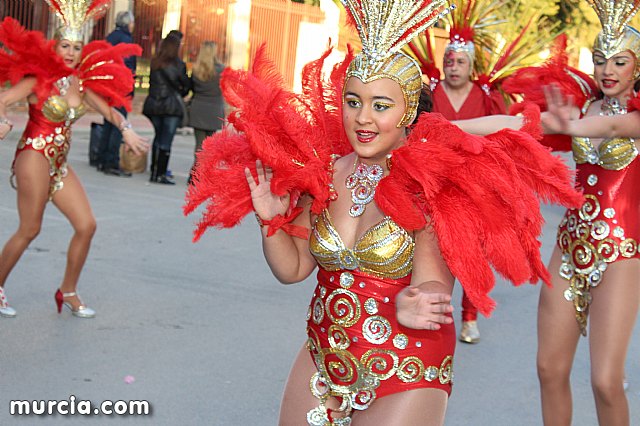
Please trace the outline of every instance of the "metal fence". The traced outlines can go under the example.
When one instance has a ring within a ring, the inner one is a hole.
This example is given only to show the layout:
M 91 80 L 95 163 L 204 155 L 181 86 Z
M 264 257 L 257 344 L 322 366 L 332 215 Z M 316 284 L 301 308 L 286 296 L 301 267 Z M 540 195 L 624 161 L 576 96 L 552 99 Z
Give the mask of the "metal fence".
M 269 56 L 275 63 L 289 86 L 293 86 L 299 30 L 302 22 L 319 23 L 325 19 L 319 7 L 293 2 L 289 0 L 252 0 L 250 16 L 249 39 L 246 47 L 248 56 L 251 63 L 259 46 L 266 42 Z M 224 62 L 229 56 L 228 41 L 233 23 L 229 21 L 229 11 L 236 0 L 183 0 L 179 30 L 184 34 L 182 55 L 188 64 L 196 59 L 202 41 L 210 40 L 217 41 L 219 48 L 219 56 Z M 162 38 L 163 24 L 167 9 L 167 0 L 139 0 L 134 2 L 134 12 L 136 23 L 133 36 L 135 42 L 143 47 L 143 55 L 139 61 L 138 74 L 142 80 L 148 74 L 148 63 L 155 53 Z M 55 28 L 55 20 L 49 12 L 44 0 L 0 0 L 0 17 L 12 16 L 28 29 L 39 30 L 51 36 Z M 93 25 L 90 39 L 103 39 L 110 29 L 106 28 L 106 19 L 102 18 Z M 145 86 L 141 79 L 139 85 Z
M 301 22 L 318 23 L 324 21 L 324 15 L 319 7 L 293 2 L 289 0 L 253 0 L 252 5 L 249 35 L 250 61 L 253 61 L 256 52 L 262 43 L 266 43 L 266 48 L 270 58 L 275 62 L 289 87 L 293 86 L 296 59 L 296 52 L 298 44 L 298 36 Z

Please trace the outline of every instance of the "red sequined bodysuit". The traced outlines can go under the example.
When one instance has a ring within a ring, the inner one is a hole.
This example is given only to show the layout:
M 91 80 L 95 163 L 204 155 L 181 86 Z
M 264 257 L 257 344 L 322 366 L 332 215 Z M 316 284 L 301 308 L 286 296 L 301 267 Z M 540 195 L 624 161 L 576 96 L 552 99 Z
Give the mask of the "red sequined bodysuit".
M 377 397 L 418 388 L 436 388 L 451 393 L 452 366 L 455 343 L 455 329 L 453 324 L 444 325 L 437 331 L 410 329 L 399 324 L 396 318 L 395 298 L 398 293 L 410 284 L 413 261 L 414 242 L 411 236 L 388 216 L 361 236 L 352 249 L 346 248 L 332 223 L 329 213 L 326 209 L 316 220 L 309 243 L 311 252 L 319 264 L 318 283 L 310 304 L 308 316 L 308 348 L 318 370 L 311 381 L 312 391 L 323 403 L 330 396 L 339 397 L 348 414 L 352 409 L 365 410 Z M 323 404 L 317 410 L 324 411 Z
M 83 104 L 77 107 L 70 107 L 65 99 L 58 95 L 53 95 L 44 102 L 40 109 L 34 104 L 29 104 L 29 120 L 22 136 L 18 143 L 15 155 L 14 164 L 19 154 L 27 150 L 33 150 L 42 154 L 47 160 L 49 164 L 50 185 L 49 198 L 51 199 L 56 191 L 62 189 L 63 185 L 62 179 L 67 174 L 67 155 L 70 147 L 71 135 L 71 124 L 87 111 Z

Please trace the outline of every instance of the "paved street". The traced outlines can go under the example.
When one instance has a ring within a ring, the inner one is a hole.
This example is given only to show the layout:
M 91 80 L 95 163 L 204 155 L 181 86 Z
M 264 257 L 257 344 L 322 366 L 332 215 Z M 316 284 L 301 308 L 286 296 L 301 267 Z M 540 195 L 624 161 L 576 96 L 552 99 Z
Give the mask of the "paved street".
M 282 286 L 271 275 L 261 254 L 259 233 L 252 216 L 235 230 L 209 230 L 198 244 L 190 242 L 196 216 L 185 218 L 181 212 L 194 143 L 193 135 L 176 136 L 169 167 L 176 176 L 177 186 L 149 185 L 147 172 L 128 179 L 107 176 L 88 166 L 89 123 L 96 117 L 86 116 L 74 128 L 74 137 L 69 162 L 83 181 L 98 222 L 98 229 L 78 288 L 85 302 L 99 313 L 93 321 L 72 317 L 68 310 L 58 316 L 52 296 L 61 282 L 71 227 L 56 209 L 49 204 L 40 236 L 30 246 L 6 284 L 7 295 L 19 314 L 15 319 L 0 318 L 0 425 L 108 425 L 131 424 L 166 425 L 276 425 L 280 395 L 291 363 L 304 338 L 306 308 L 314 284 L 312 279 L 298 285 Z M 446 426 L 536 426 L 541 424 L 537 379 L 535 372 L 536 331 L 534 327 L 539 286 L 510 287 L 500 281 L 493 295 L 499 305 L 492 318 L 479 320 L 483 340 L 477 345 L 458 344 L 455 361 L 455 384 L 447 416 Z M 69 400 L 71 396 L 97 404 L 105 400 L 148 400 L 152 407 L 151 416 L 9 416 L 9 400 Z M 4 243 L 18 225 L 14 193 L 8 182 L 15 145 L 22 129 L 20 123 L 6 141 L 0 141 L 0 244 Z M 574 377 L 574 424 L 584 426 L 597 425 L 589 381 L 588 347 L 584 338 L 576 355 Z M 640 424 L 640 340 L 636 330 L 626 371 L 632 384 L 628 392 L 633 424 Z M 545 207 L 544 260 L 548 260 L 562 210 L 556 207 Z M 152 128 L 143 116 L 131 119 L 141 133 L 152 138 Z M 455 292 L 456 322 L 459 318 L 460 286 Z M 18 112 L 9 117 L 20 122 Z

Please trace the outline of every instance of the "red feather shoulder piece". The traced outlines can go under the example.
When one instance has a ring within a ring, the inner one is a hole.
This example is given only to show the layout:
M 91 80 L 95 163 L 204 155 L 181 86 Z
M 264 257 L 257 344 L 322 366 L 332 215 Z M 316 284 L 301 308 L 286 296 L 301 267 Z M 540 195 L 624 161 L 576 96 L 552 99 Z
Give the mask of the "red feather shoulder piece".
M 573 207 L 580 204 L 582 196 L 573 189 L 571 172 L 561 160 L 553 156 L 531 136 L 522 132 L 504 130 L 483 138 L 465 133 L 438 114 L 424 114 L 413 129 L 406 144 L 393 152 L 391 173 L 379 183 L 376 193 L 376 201 L 382 210 L 401 226 L 407 229 L 419 229 L 431 225 L 438 239 L 441 252 L 452 273 L 461 283 L 472 301 L 484 315 L 489 315 L 495 304 L 488 295 L 496 282 L 492 268 L 516 285 L 529 281 L 534 283 L 541 279 L 549 284 L 550 277 L 540 258 L 540 244 L 538 240 L 543 222 L 539 204 L 541 200 Z
M 322 78 L 322 67 L 329 52 L 305 67 L 303 78 L 304 89 L 302 94 L 295 94 L 283 88 L 283 80 L 273 63 L 266 58 L 264 45 L 259 50 L 250 71 L 225 69 L 221 77 L 221 87 L 224 97 L 236 110 L 227 118 L 233 127 L 206 140 L 197 160 L 194 183 L 187 192 L 184 213 L 189 214 L 203 203 L 207 202 L 207 209 L 195 232 L 194 241 L 209 227 L 234 227 L 252 208 L 249 189 L 244 173 L 245 166 L 254 170 L 256 158 L 273 169 L 272 190 L 275 194 L 308 194 L 313 198 L 312 211 L 319 214 L 330 200 L 333 154 L 346 152 L 348 143 L 341 127 L 341 97 L 344 69 L 351 60 L 351 55 L 335 67 L 328 82 Z
M 104 41 L 95 41 L 88 44 L 83 48 L 81 61 L 76 72 L 84 87 L 89 89 L 101 96 L 111 106 L 119 107 L 123 106 L 130 111 L 130 101 L 128 97 L 134 85 L 133 77 L 130 70 L 124 63 L 124 58 L 131 56 L 138 56 L 142 54 L 142 49 L 139 45 L 123 43 L 114 46 Z
M 129 69 L 124 65 L 123 58 L 134 55 L 140 55 L 142 51 L 138 45 L 130 44 L 120 44 L 115 47 L 104 41 L 93 41 L 83 48 L 80 65 L 74 70 L 68 68 L 54 50 L 55 40 L 47 41 L 41 32 L 27 30 L 14 19 L 7 17 L 0 25 L 0 41 L 5 49 L 0 49 L 0 83 L 8 81 L 13 85 L 26 77 L 33 76 L 37 80 L 34 90 L 40 106 L 51 95 L 55 82 L 62 78 L 73 74 L 77 75 L 84 86 L 101 96 L 112 106 L 129 106 L 130 101 L 126 98 L 133 86 L 133 78 Z
M 640 110 L 640 94 L 639 94 L 635 97 L 630 99 L 628 102 L 627 106 L 628 112 L 637 111 L 635 110 Z
M 501 88 L 508 94 L 522 96 L 524 102 L 512 106 L 509 113 L 516 114 L 522 111 L 524 104 L 530 102 L 538 105 L 542 111 L 546 111 L 547 107 L 543 88 L 551 84 L 557 85 L 565 97 L 572 97 L 575 104 L 581 107 L 588 101 L 596 97 L 599 91 L 595 82 L 586 74 L 568 65 L 568 56 L 566 52 L 566 35 L 562 35 L 557 38 L 550 57 L 542 66 L 522 68 L 504 81 Z M 571 151 L 571 137 L 564 135 L 545 135 L 542 140 L 543 144 L 555 150 L 562 151 Z
M 56 81 L 73 73 L 64 63 L 54 50 L 55 41 L 48 41 L 41 32 L 27 30 L 13 18 L 7 17 L 0 23 L 0 43 L 4 48 L 0 47 L 0 84 L 8 81 L 13 85 L 26 77 L 32 76 L 36 78 L 36 83 L 34 91 L 41 105 L 50 95 Z

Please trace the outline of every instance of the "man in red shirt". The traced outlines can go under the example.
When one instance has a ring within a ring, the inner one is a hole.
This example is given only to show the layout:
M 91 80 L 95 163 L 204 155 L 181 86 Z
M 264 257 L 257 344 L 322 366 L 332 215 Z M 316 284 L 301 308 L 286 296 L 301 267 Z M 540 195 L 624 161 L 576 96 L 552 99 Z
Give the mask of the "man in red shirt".
M 433 91 L 433 112 L 442 114 L 449 121 L 475 118 L 488 115 L 505 114 L 506 108 L 502 95 L 497 90 L 490 90 L 487 86 L 482 87 L 471 79 L 475 54 L 475 47 L 473 42 L 465 40 L 458 35 L 452 35 L 451 42 L 446 46 L 443 62 L 444 80 L 437 82 Z M 471 343 L 477 343 L 480 338 L 480 334 L 477 323 L 477 309 L 471 302 L 463 290 L 462 305 L 462 325 L 459 338 L 462 342 Z

